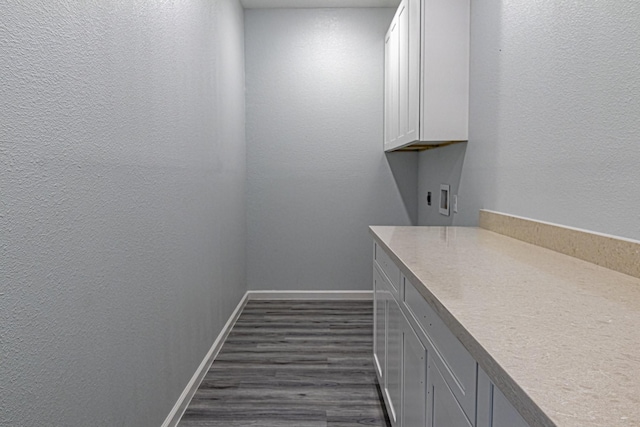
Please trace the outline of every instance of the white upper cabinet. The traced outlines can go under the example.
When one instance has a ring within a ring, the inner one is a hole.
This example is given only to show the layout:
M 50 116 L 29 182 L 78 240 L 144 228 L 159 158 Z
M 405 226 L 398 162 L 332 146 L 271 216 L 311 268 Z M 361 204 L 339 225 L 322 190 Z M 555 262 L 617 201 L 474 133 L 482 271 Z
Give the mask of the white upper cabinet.
M 469 50 L 470 0 L 402 0 L 391 23 L 385 38 L 384 126 L 384 150 L 389 151 L 408 148 L 417 149 L 424 146 L 468 140 Z

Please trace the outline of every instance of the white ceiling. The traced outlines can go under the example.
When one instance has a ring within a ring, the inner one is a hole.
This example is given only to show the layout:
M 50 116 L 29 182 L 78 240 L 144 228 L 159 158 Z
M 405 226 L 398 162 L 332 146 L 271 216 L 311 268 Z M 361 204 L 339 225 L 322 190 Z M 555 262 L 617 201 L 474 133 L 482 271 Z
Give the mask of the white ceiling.
M 343 8 L 366 7 L 387 7 L 396 8 L 401 0 L 241 0 L 242 6 L 247 9 L 258 8 Z

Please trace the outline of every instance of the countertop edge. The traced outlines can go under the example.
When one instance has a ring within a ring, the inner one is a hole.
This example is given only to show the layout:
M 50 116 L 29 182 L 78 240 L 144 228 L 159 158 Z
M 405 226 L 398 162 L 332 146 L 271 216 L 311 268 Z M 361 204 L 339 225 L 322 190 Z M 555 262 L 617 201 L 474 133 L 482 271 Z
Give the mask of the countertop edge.
M 515 381 L 511 377 L 487 351 L 431 292 L 426 284 L 415 275 L 411 270 L 382 239 L 375 231 L 373 226 L 369 226 L 369 232 L 376 242 L 382 246 L 385 251 L 400 269 L 402 273 L 412 284 L 417 285 L 416 289 L 437 313 L 452 333 L 456 336 L 477 362 L 480 367 L 486 372 L 490 379 L 501 391 L 531 427 L 558 427 L 547 415 Z M 504 236 L 488 230 L 481 229 L 485 232 Z

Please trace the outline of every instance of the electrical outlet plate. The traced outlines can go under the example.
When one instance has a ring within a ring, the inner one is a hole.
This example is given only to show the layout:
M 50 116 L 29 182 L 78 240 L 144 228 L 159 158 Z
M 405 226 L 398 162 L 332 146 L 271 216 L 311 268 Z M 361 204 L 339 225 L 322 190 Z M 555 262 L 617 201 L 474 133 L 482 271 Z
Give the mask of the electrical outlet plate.
M 450 186 L 447 184 L 442 184 L 440 187 L 440 200 L 439 211 L 441 215 L 450 216 Z

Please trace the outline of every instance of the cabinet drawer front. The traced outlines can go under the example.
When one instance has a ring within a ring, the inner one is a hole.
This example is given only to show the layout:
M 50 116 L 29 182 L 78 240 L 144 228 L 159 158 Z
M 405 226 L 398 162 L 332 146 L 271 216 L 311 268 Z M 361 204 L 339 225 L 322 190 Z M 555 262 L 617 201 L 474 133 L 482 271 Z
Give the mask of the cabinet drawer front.
M 374 258 L 388 279 L 393 288 L 396 297 L 399 297 L 400 281 L 400 270 L 396 265 L 380 246 L 376 242 L 374 245 Z
M 433 361 L 439 368 L 445 380 L 469 419 L 475 419 L 476 391 L 477 365 L 475 360 L 448 328 L 429 304 L 407 279 L 403 277 L 404 287 L 404 307 L 415 320 L 424 333 L 430 340 L 437 354 L 433 357 Z

